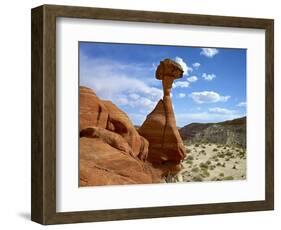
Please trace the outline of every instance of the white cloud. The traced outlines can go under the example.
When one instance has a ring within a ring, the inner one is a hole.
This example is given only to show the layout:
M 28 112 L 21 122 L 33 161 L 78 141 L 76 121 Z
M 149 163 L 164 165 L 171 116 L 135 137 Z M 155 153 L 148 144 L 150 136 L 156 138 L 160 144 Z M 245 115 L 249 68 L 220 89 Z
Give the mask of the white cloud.
M 189 77 L 186 79 L 190 82 L 196 82 L 198 80 L 197 76 L 192 76 L 190 77 Z
M 247 103 L 245 102 L 241 102 L 239 103 L 235 106 L 242 107 L 246 107 L 247 105 Z
M 179 98 L 183 98 L 187 95 L 184 93 L 179 93 L 178 96 Z
M 191 73 L 193 70 L 192 68 L 188 66 L 186 62 L 184 62 L 184 60 L 180 57 L 176 57 L 175 60 L 178 64 L 180 64 L 184 72 L 183 75 L 184 75 L 188 76 L 190 71 Z
M 216 92 L 210 91 L 203 91 L 201 92 L 193 92 L 190 94 L 189 95 L 195 102 L 200 104 L 205 103 L 225 102 L 231 97 L 229 96 L 223 96 Z
M 145 77 L 151 70 L 151 66 L 148 67 L 140 65 L 128 65 L 118 62 L 106 59 L 91 59 L 85 56 L 81 55 L 80 62 L 80 85 L 92 88 L 101 99 L 110 100 L 118 106 L 127 106 L 138 109 L 140 111 L 147 113 L 151 111 L 159 100 L 163 95 L 162 89 L 155 87 L 152 83 L 161 86 L 161 82 L 156 81 L 153 76 Z
M 173 88 L 185 88 L 189 87 L 190 83 L 186 81 L 177 81 L 173 83 Z
M 224 114 L 232 114 L 236 112 L 234 110 L 230 110 L 225 108 L 217 107 L 212 107 L 214 108 L 209 108 L 209 112 L 213 113 Z
M 201 64 L 197 62 L 196 62 L 191 65 L 197 70 L 200 66 Z
M 202 48 L 202 52 L 201 50 L 200 54 L 205 56 L 209 58 L 211 58 L 218 54 L 219 52 L 219 50 L 215 48 Z
M 215 77 L 216 79 L 216 75 L 214 74 L 209 74 L 203 73 L 202 75 L 202 79 L 203 78 L 208 81 L 210 81 L 214 79 Z
M 129 98 L 135 100 L 139 99 L 140 97 L 141 96 L 135 93 L 132 93 L 128 95 Z

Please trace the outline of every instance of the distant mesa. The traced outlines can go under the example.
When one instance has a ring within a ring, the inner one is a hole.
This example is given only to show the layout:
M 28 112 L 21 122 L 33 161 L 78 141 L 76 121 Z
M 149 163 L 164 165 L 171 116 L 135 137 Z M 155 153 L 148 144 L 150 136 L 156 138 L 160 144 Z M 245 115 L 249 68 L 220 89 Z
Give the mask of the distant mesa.
M 246 116 L 237 119 L 229 120 L 223 122 L 213 123 L 192 123 L 183 127 L 179 129 L 180 134 L 182 138 L 187 144 L 198 143 L 209 143 L 224 144 L 242 147 L 246 149 Z

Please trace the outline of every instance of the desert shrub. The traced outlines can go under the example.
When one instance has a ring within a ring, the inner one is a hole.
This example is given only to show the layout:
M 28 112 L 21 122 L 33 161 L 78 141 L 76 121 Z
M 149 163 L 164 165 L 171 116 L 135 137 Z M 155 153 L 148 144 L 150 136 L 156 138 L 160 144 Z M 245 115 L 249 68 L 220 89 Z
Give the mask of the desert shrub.
M 219 161 L 216 165 L 217 166 L 221 166 L 222 165 Z
M 195 144 L 195 147 L 199 147 L 199 144 Z
M 231 158 L 226 158 L 225 161 L 229 161 L 230 159 Z
M 206 170 L 202 170 L 202 172 L 200 174 L 201 177 L 205 178 L 210 176 L 210 172 L 209 174 L 208 170 L 204 169 Z
M 245 157 L 246 153 L 247 152 L 241 151 L 239 152 L 239 156 L 241 159 Z
M 219 158 L 224 158 L 225 156 L 225 154 L 221 152 L 217 155 Z
M 199 182 L 203 181 L 202 177 L 198 175 L 196 176 L 195 176 L 191 179 L 194 181 Z
M 222 177 L 224 176 L 224 173 L 220 173 L 219 176 Z
M 209 168 L 211 170 L 213 170 L 217 167 L 215 165 L 211 165 Z
M 190 170 L 193 172 L 199 172 L 199 168 L 198 167 L 194 167 Z
M 227 165 L 224 163 L 220 166 L 225 167 Z
M 206 155 L 206 151 L 204 149 L 199 152 L 199 153 L 203 155 Z
M 210 159 L 209 161 L 208 159 L 206 162 L 207 165 L 210 165 L 211 163 Z
M 236 166 L 237 165 L 233 165 L 232 169 L 237 169 Z
M 194 157 L 190 155 L 187 157 L 187 160 L 194 160 Z
M 185 153 L 190 153 L 192 151 L 189 149 L 184 150 L 187 152 Z
M 200 166 L 200 168 L 208 169 L 208 164 L 201 162 L 199 166 Z
M 186 160 L 185 162 L 188 164 L 192 164 L 193 163 L 192 160 Z
M 228 151 L 225 153 L 225 155 L 230 157 L 234 154 L 232 152 Z
M 214 153 L 215 152 L 219 150 L 216 148 L 213 149 Z

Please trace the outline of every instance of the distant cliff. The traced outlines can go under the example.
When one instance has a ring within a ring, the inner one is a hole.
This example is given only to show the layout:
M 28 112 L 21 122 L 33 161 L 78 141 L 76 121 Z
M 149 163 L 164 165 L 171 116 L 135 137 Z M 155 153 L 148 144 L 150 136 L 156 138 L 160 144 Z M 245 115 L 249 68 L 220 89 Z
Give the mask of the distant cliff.
M 192 123 L 183 127 L 179 131 L 181 136 L 184 141 L 188 143 L 212 143 L 232 145 L 236 146 L 240 146 L 246 149 L 246 117 L 244 117 L 217 123 Z

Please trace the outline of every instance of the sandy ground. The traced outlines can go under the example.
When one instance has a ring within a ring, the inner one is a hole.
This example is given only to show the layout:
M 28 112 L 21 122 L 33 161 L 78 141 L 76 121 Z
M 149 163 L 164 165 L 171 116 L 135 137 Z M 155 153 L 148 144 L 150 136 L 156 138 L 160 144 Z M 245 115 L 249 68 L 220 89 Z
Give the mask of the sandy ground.
M 166 182 L 182 182 L 205 181 L 211 181 L 234 180 L 242 180 L 246 179 L 246 152 L 243 148 L 234 147 L 226 145 L 210 144 L 194 144 L 192 145 L 186 146 L 186 150 L 187 154 L 182 164 L 182 169 L 177 175 L 173 176 L 167 176 Z

